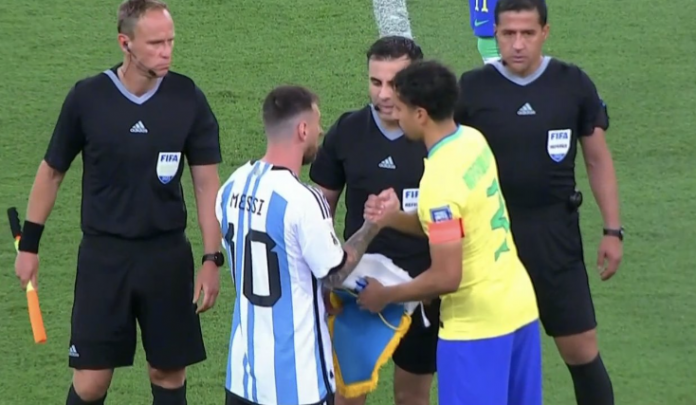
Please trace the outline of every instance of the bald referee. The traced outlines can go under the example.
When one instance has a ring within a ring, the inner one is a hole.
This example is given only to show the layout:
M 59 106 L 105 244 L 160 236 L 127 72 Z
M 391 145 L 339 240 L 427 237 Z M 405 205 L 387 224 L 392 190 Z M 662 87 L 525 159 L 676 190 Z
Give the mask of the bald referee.
M 124 55 L 123 62 L 91 77 L 78 81 L 68 92 L 47 150 L 36 175 L 30 197 L 16 264 L 16 272 L 23 286 L 37 278 L 39 243 L 62 181 L 77 155 L 82 153 L 82 239 L 77 257 L 77 268 L 68 357 L 74 371 L 66 405 L 104 404 L 114 369 L 132 365 L 136 348 L 136 321 L 140 326 L 148 367 L 154 405 L 186 405 L 186 367 L 204 360 L 206 356 L 198 314 L 213 306 L 219 287 L 218 268 L 224 263 L 219 244 L 221 239 L 214 206 L 219 183 L 217 166 L 221 161 L 218 124 L 203 93 L 189 77 L 169 71 L 174 40 L 174 25 L 166 4 L 159 0 L 130 0 L 121 4 L 118 11 L 118 43 Z M 205 253 L 194 285 L 195 262 L 185 233 L 187 214 L 181 182 L 185 159 L 190 165 Z M 196 303 L 202 290 L 203 300 L 198 309 Z
M 589 76 L 578 66 L 542 55 L 543 45 L 549 33 L 547 9 L 544 0 L 499 0 L 494 13 L 496 36 L 503 59 L 463 74 L 460 80 L 461 99 L 455 116 L 461 124 L 474 127 L 484 134 L 497 160 L 501 187 L 507 203 L 512 231 L 519 254 L 534 284 L 541 320 L 547 334 L 552 337 L 572 376 L 577 404 L 582 405 L 610 405 L 614 403 L 612 383 L 599 352 L 596 329 L 597 325 L 585 262 L 579 219 L 582 194 L 576 190 L 575 162 L 579 144 L 584 158 L 591 188 L 602 215 L 604 227 L 595 231 L 603 236 L 597 254 L 596 267 L 603 280 L 608 280 L 616 273 L 622 257 L 623 230 L 620 219 L 617 181 L 612 158 L 604 136 L 609 124 L 605 106 Z

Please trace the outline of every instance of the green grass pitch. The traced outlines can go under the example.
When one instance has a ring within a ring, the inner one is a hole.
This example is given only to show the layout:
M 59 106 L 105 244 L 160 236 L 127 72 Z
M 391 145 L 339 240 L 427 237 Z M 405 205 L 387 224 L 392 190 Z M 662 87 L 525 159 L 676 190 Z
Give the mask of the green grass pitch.
M 622 217 L 627 230 L 624 264 L 616 278 L 603 284 L 589 266 L 598 314 L 601 352 L 613 378 L 618 404 L 647 405 L 696 405 L 696 290 L 694 280 L 696 218 L 692 215 L 696 196 L 693 131 L 696 96 L 694 45 L 690 27 L 696 8 L 694 0 L 650 1 L 550 0 L 551 37 L 547 45 L 548 54 L 576 62 L 591 75 L 609 106 L 612 127 L 607 135 L 617 166 L 622 202 Z M 259 156 L 265 148 L 259 113 L 262 98 L 274 86 L 282 83 L 307 84 L 321 96 L 325 128 L 344 110 L 362 106 L 368 99 L 364 49 L 377 37 L 370 0 L 170 0 L 178 34 L 173 69 L 192 76 L 205 91 L 221 123 L 224 159 L 219 171 L 223 179 L 247 159 Z M 115 41 L 116 1 L 3 0 L 0 11 L 0 209 L 15 205 L 24 217 L 27 196 L 65 94 L 75 81 L 111 66 L 122 57 Z M 33 345 L 24 296 L 13 273 L 14 251 L 8 230 L 0 256 L 0 405 L 63 404 L 71 376 L 67 363 L 70 312 L 79 232 L 80 165 L 79 157 L 65 180 L 44 236 L 39 282 L 41 302 L 49 340 L 43 346 Z M 414 33 L 428 56 L 444 61 L 459 73 L 480 63 L 469 27 L 465 0 L 408 0 Z M 233 298 L 231 276 L 222 271 L 222 292 L 214 309 L 202 316 L 209 360 L 189 370 L 189 400 L 191 404 L 221 404 Z M 149 404 L 150 393 L 143 353 L 139 351 L 135 367 L 117 371 L 109 396 L 110 404 Z M 545 395 L 547 405 L 573 405 L 571 380 L 551 341 L 544 339 Z M 593 264 L 602 223 L 593 199 L 587 197 L 581 215 L 588 263 Z M 381 387 L 370 399 L 369 404 L 391 404 L 391 366 L 384 369 Z M 185 179 L 191 215 L 188 229 L 198 256 L 201 252 L 189 175 Z M 578 158 L 579 185 L 588 197 L 590 193 L 582 161 Z

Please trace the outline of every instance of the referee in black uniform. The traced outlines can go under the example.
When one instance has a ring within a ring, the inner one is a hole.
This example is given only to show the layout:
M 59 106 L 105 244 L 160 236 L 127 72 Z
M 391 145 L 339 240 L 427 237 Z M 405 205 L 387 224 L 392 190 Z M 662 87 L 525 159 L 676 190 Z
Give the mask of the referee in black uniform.
M 221 162 L 218 124 L 201 90 L 188 77 L 169 71 L 174 37 L 174 26 L 166 4 L 159 0 L 127 0 L 118 10 L 118 41 L 124 53 L 124 62 L 94 76 L 78 81 L 67 95 L 46 153 L 34 181 L 16 263 L 16 272 L 23 285 L 37 276 L 39 241 L 63 179 L 76 156 L 81 153 L 83 164 L 81 225 L 83 237 L 79 247 L 69 349 L 69 364 L 74 373 L 66 405 L 103 404 L 115 367 L 132 366 L 136 347 L 136 320 L 140 326 L 149 369 L 154 405 L 183 405 L 187 403 L 185 368 L 206 358 L 198 313 L 213 306 L 219 287 L 218 267 L 224 263 L 219 249 L 220 237 L 214 206 L 219 183 L 217 164 Z M 180 181 L 186 159 L 190 165 L 206 256 L 194 287 L 194 262 L 191 246 L 185 235 L 187 213 Z M 204 297 L 201 307 L 195 305 L 202 289 Z
M 591 79 L 577 66 L 542 55 L 542 47 L 548 35 L 547 9 L 543 0 L 500 0 L 495 10 L 496 36 L 503 60 L 462 74 L 460 81 L 461 98 L 456 115 L 457 121 L 482 131 L 497 158 L 501 185 L 510 215 L 512 230 L 518 250 L 535 286 L 542 323 L 548 335 L 554 337 L 561 356 L 567 364 L 574 382 L 576 399 L 579 405 L 605 405 L 614 403 L 612 384 L 600 356 L 597 342 L 595 313 L 584 260 L 578 210 L 582 202 L 582 195 L 576 189 L 574 170 L 578 140 L 581 145 L 592 190 L 603 217 L 604 228 L 597 261 L 602 280 L 607 280 L 617 271 L 622 255 L 623 230 L 620 222 L 617 183 L 612 158 L 605 139 L 609 117 Z
M 407 140 L 394 117 L 392 81 L 396 73 L 423 56 L 421 49 L 412 39 L 398 36 L 387 36 L 376 41 L 367 51 L 370 103 L 360 109 L 342 114 L 328 132 L 310 171 L 310 179 L 322 188 L 334 215 L 344 186 L 346 211 L 344 238 L 349 239 L 363 224 L 364 205 L 369 195 L 378 193 L 391 187 L 398 193 L 405 211 L 413 211 L 417 208 L 418 188 L 423 172 L 427 151 L 424 144 Z M 436 350 L 438 334 L 439 300 L 425 307 L 425 312 L 414 312 L 412 325 L 393 355 L 395 365 L 394 396 L 397 405 L 421 405 L 429 403 L 431 383 L 436 369 Z M 369 246 L 367 252 L 383 254 L 414 277 L 430 268 L 429 246 L 426 239 L 414 237 L 387 229 L 381 231 Z M 365 403 L 366 397 L 349 400 L 337 396 L 336 405 L 360 405 Z M 432 326 L 425 328 L 422 314 L 427 316 Z

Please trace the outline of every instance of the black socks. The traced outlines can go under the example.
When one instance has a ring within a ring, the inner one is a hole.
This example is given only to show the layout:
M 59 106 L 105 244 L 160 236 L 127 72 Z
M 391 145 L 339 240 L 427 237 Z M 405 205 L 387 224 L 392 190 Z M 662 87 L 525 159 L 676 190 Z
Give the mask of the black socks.
M 100 399 L 95 401 L 85 401 L 78 396 L 73 386 L 71 385 L 67 396 L 66 405 L 104 405 L 106 397 L 106 395 Z
M 174 389 L 168 389 L 152 384 L 151 384 L 153 400 L 153 405 L 187 405 L 186 390 L 186 380 L 181 387 Z
M 594 360 L 589 363 L 581 365 L 567 365 L 573 380 L 577 405 L 614 405 L 614 398 L 613 387 L 609 376 L 599 354 Z
M 166 389 L 162 387 L 151 384 L 153 401 L 153 405 L 187 405 L 186 392 L 186 382 L 184 382 L 183 386 L 175 389 Z M 71 385 L 67 396 L 66 405 L 104 405 L 105 403 L 106 395 L 100 399 L 95 401 L 85 401 L 78 396 L 73 386 Z

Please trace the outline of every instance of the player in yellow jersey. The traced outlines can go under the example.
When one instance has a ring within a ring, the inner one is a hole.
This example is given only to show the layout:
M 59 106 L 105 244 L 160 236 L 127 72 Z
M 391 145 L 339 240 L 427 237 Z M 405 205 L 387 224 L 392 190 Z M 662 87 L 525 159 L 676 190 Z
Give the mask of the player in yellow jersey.
M 394 80 L 396 113 L 404 133 L 412 140 L 424 142 L 429 151 L 420 185 L 417 214 L 400 212 L 398 198 L 391 189 L 369 198 L 365 210 L 365 217 L 401 231 L 428 236 L 432 261 L 430 269 L 409 283 L 387 288 L 370 279 L 357 301 L 370 311 L 379 311 L 389 303 L 442 298 L 437 357 L 439 403 L 449 405 L 540 405 L 542 401 L 541 348 L 537 306 L 532 283 L 518 256 L 510 230 L 504 198 L 499 188 L 495 159 L 483 135 L 472 127 L 458 126 L 453 119 L 458 90 L 455 75 L 439 63 L 431 61 L 412 64 L 397 74 Z

